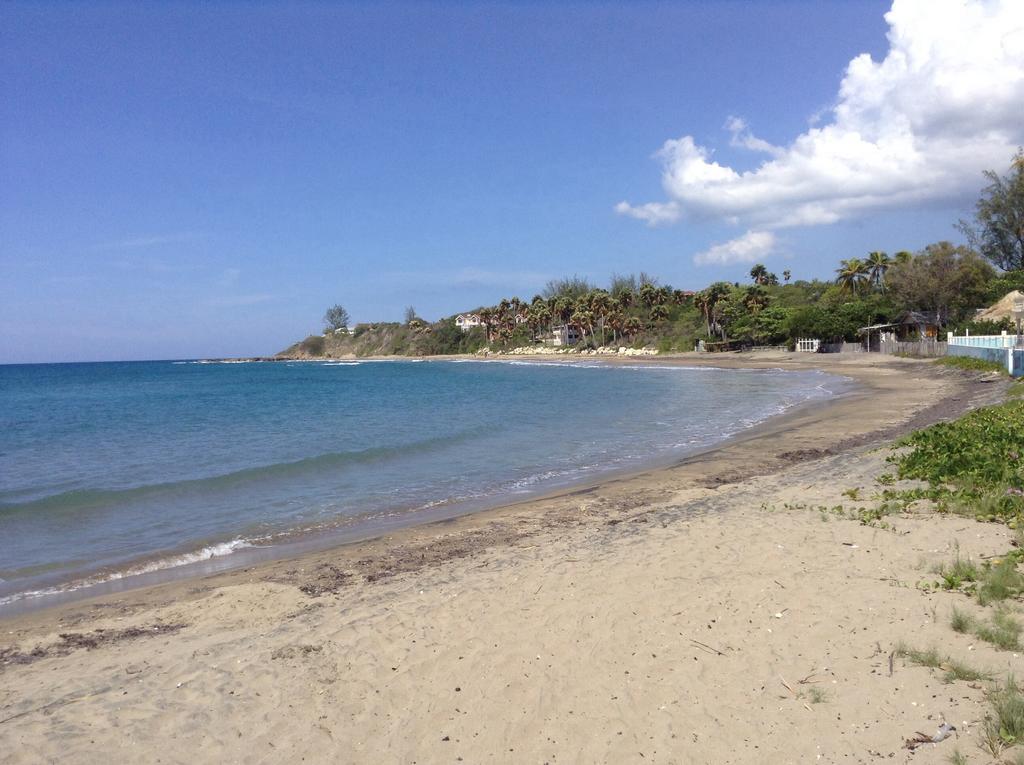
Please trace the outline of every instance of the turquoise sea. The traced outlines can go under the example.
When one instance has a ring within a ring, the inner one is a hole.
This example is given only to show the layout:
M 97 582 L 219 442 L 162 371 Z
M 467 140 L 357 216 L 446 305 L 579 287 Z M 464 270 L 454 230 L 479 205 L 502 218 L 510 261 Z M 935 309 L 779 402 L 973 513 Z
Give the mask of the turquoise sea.
M 145 572 L 166 571 L 202 561 L 231 564 L 303 539 L 345 540 L 424 520 L 462 513 L 588 480 L 606 473 L 663 464 L 712 445 L 799 404 L 839 393 L 846 382 L 817 372 L 685 368 L 646 363 L 634 364 L 444 361 L 219 363 L 149 362 L 0 366 L 0 606 Z

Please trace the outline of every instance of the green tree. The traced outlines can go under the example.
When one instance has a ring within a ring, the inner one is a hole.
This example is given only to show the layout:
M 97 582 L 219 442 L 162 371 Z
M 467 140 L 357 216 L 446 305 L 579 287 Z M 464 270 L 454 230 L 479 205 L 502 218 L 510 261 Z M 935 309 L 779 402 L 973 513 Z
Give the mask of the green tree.
M 339 304 L 337 304 L 327 309 L 323 319 L 326 329 L 331 330 L 343 330 L 347 328 L 350 318 L 346 309 Z
M 750 276 L 754 283 L 760 285 L 765 284 L 768 276 L 768 270 L 763 264 L 757 263 L 750 270 Z
M 877 289 L 885 290 L 885 275 L 892 263 L 892 261 L 886 253 L 881 251 L 874 251 L 868 254 L 866 264 L 870 281 Z
M 852 258 L 840 261 L 840 267 L 836 269 L 837 277 L 835 282 L 848 292 L 857 293 L 862 289 L 868 278 L 868 267 L 866 263 L 858 258 Z
M 1011 161 L 1010 172 L 1005 176 L 1000 176 L 994 171 L 985 171 L 984 176 L 990 181 L 976 204 L 973 224 L 962 220 L 958 227 L 968 238 L 969 242 L 986 258 L 997 267 L 1006 271 L 1024 269 L 1024 149 L 1019 149 Z
M 705 319 L 707 335 L 709 338 L 717 328 L 715 322 L 716 308 L 719 302 L 731 293 L 732 287 L 726 282 L 719 281 L 712 284 L 695 295 L 694 300 L 695 304 Z
M 650 311 L 650 319 L 655 323 L 664 321 L 668 316 L 668 310 L 664 302 L 653 305 Z
M 653 282 L 648 281 L 643 283 L 639 290 L 639 297 L 642 304 L 650 308 L 658 301 L 658 290 Z
M 989 284 L 996 278 L 996 272 L 977 252 L 965 246 L 954 246 L 950 242 L 944 241 L 929 245 L 921 252 L 905 263 L 898 263 L 889 270 L 889 290 L 897 304 L 904 309 L 925 312 L 941 326 L 971 314 L 974 309 L 984 306 Z
M 759 285 L 755 285 L 747 288 L 744 292 L 741 300 L 744 307 L 752 314 L 756 314 L 770 303 L 770 297 L 765 289 Z

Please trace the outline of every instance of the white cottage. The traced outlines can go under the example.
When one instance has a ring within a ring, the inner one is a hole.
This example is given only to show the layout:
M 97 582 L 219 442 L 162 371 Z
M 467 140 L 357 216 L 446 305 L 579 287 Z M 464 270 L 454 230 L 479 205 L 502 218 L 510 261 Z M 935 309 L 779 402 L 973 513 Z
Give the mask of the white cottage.
M 455 319 L 456 326 L 460 328 L 463 331 L 468 331 L 474 327 L 482 326 L 483 323 L 479 315 L 475 313 L 458 314 Z

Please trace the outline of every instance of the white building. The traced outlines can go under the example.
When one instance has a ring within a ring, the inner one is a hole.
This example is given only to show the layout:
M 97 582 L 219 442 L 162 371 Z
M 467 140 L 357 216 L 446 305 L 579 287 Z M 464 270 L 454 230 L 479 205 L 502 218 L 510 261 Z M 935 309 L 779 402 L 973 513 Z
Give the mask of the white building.
M 581 337 L 576 327 L 568 325 L 562 325 L 553 328 L 552 334 L 543 340 L 545 344 L 557 347 L 575 345 L 580 341 Z
M 474 313 L 467 313 L 465 314 L 459 314 L 455 319 L 456 325 L 463 331 L 468 331 L 474 327 L 482 326 L 483 323 L 479 315 Z

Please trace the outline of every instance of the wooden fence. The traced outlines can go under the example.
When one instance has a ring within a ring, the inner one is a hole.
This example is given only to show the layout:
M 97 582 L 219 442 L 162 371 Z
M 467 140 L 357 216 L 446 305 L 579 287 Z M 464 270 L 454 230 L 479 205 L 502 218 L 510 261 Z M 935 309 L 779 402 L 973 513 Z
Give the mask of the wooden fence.
M 888 341 L 879 343 L 879 352 L 887 354 L 898 354 L 919 357 L 941 357 L 947 355 L 947 342 L 930 339 L 917 341 Z

